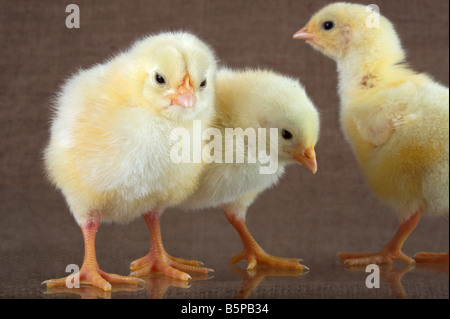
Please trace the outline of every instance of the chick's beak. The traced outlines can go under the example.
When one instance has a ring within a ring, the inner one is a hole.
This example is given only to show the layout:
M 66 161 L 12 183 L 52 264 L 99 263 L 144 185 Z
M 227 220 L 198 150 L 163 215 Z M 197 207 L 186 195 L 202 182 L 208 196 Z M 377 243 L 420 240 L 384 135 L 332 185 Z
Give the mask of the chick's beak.
M 309 31 L 308 26 L 307 24 L 306 26 L 301 29 L 294 34 L 293 37 L 295 39 L 309 41 L 314 39 L 314 34 Z
M 171 104 L 175 104 L 186 108 L 191 108 L 194 106 L 195 100 L 195 91 L 190 82 L 190 78 L 187 74 L 183 80 L 183 82 L 177 89 L 177 93 L 169 95 L 168 97 L 171 101 Z
M 300 163 L 308 169 L 314 174 L 317 172 L 317 166 L 316 155 L 313 144 L 311 146 L 302 152 L 297 150 L 296 150 L 289 152 L 293 155 L 294 159 Z

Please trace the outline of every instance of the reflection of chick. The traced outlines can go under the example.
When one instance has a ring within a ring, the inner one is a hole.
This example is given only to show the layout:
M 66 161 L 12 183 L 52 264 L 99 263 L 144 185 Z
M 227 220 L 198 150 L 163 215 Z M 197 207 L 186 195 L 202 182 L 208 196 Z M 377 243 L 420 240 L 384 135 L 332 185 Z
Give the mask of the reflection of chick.
M 279 147 L 274 150 L 274 143 L 268 138 L 263 146 L 270 155 L 278 161 L 278 167 L 273 174 L 261 174 L 260 167 L 268 164 L 250 163 L 249 158 L 250 141 L 245 144 L 246 158 L 243 163 L 224 163 L 213 163 L 206 165 L 201 177 L 199 188 L 182 206 L 189 208 L 203 208 L 221 205 L 228 219 L 238 232 L 244 245 L 244 251 L 232 259 L 232 264 L 244 259 L 248 260 L 248 269 L 252 269 L 258 264 L 281 268 L 298 269 L 306 268 L 294 258 L 281 258 L 272 256 L 263 251 L 250 234 L 245 224 L 245 216 L 248 208 L 257 196 L 266 189 L 275 184 L 283 173 L 286 164 L 298 161 L 314 173 L 316 172 L 316 163 L 314 147 L 318 139 L 319 127 L 319 118 L 316 110 L 298 81 L 267 71 L 255 71 L 251 70 L 241 71 L 222 70 L 218 73 L 216 85 L 216 115 L 214 128 L 219 129 L 225 146 L 226 130 L 240 128 L 244 131 L 249 128 L 255 133 L 255 140 L 259 139 L 257 128 L 265 128 L 268 133 L 270 128 L 278 128 L 277 142 Z M 233 150 L 224 148 L 225 157 L 227 152 L 236 153 L 240 148 L 236 146 Z
M 306 40 L 315 48 L 337 61 L 339 76 L 339 91 L 341 102 L 341 122 L 343 130 L 372 189 L 380 199 L 393 206 L 399 212 L 402 222 L 397 234 L 378 254 L 340 254 L 348 265 L 378 263 L 391 263 L 398 258 L 410 264 L 415 261 L 401 252 L 403 243 L 416 226 L 422 214 L 436 215 L 443 213 L 448 215 L 449 203 L 449 90 L 426 75 L 413 72 L 403 62 L 405 55 L 393 26 L 386 18 L 380 16 L 379 26 L 373 25 L 370 14 L 375 14 L 364 6 L 344 3 L 336 3 L 326 7 L 313 16 L 306 26 L 295 34 L 295 38 Z M 416 261 L 448 262 L 448 254 L 418 254 Z
M 99 269 L 94 248 L 95 235 L 101 221 L 126 222 L 151 210 L 155 216 L 165 207 L 179 203 L 195 189 L 201 167 L 197 164 L 175 164 L 170 159 L 170 131 L 180 126 L 192 131 L 192 120 L 199 119 L 208 122 L 213 113 L 215 58 L 210 48 L 194 36 L 186 33 L 164 33 L 140 40 L 129 50 L 104 63 L 80 72 L 68 80 L 57 99 L 51 132 L 50 142 L 45 152 L 46 169 L 51 180 L 63 193 L 75 218 L 82 230 L 85 242 L 85 257 L 79 274 L 81 280 L 108 291 L 112 289 L 110 283 L 137 283 L 141 279 L 108 274 Z M 65 285 L 65 278 L 45 282 L 48 286 Z

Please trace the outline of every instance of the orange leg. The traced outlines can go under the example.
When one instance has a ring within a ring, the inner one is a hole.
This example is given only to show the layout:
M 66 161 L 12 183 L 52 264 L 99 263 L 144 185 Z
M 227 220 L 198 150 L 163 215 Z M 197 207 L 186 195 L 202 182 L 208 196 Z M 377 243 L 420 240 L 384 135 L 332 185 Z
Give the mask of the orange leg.
M 192 278 L 186 273 L 189 272 L 206 274 L 213 270 L 203 267 L 199 267 L 203 263 L 193 260 L 187 260 L 171 257 L 165 250 L 162 241 L 160 226 L 160 214 L 156 212 L 148 212 L 144 217 L 150 233 L 151 247 L 149 253 L 145 256 L 132 262 L 130 268 L 133 272 L 129 275 L 139 277 L 147 275 L 151 273 L 162 273 L 166 276 L 182 280 L 188 280 Z
M 410 234 L 416 227 L 421 217 L 422 212 L 418 211 L 408 219 L 401 224 L 396 234 L 384 247 L 380 252 L 376 253 L 340 253 L 339 257 L 343 260 L 345 264 L 351 266 L 356 265 L 379 264 L 390 264 L 397 260 L 401 260 L 409 264 L 414 264 L 414 259 L 407 256 L 401 251 L 401 249 L 405 241 Z
M 100 220 L 99 218 L 93 218 L 85 224 L 80 226 L 83 234 L 85 249 L 85 253 L 82 267 L 78 273 L 80 282 L 82 284 L 90 284 L 106 291 L 111 291 L 111 283 L 139 284 L 138 283 L 143 282 L 141 279 L 113 274 L 107 273 L 99 269 L 98 263 L 96 258 L 95 245 L 95 237 L 99 226 Z M 47 280 L 43 282 L 48 287 L 65 286 L 67 277 Z
M 228 220 L 237 231 L 242 241 L 244 248 L 243 252 L 232 258 L 230 262 L 234 264 L 245 258 L 248 262 L 247 270 L 253 270 L 258 264 L 269 266 L 275 268 L 299 270 L 309 270 L 309 268 L 301 264 L 297 258 L 287 258 L 277 257 L 267 254 L 258 244 L 247 229 L 244 219 L 233 214 L 228 214 L 226 211 L 225 214 Z

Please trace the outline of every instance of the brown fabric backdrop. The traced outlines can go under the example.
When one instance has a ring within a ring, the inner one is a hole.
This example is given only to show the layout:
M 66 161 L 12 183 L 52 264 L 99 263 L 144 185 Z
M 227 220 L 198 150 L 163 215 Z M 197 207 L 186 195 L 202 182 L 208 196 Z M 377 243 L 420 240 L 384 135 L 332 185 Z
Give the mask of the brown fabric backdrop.
M 61 196 L 45 179 L 42 162 L 42 151 L 48 139 L 49 117 L 49 102 L 63 80 L 79 68 L 86 68 L 125 48 L 143 35 L 168 30 L 186 30 L 197 34 L 215 49 L 222 65 L 233 67 L 266 67 L 301 79 L 312 99 L 320 110 L 322 129 L 317 149 L 319 172 L 314 176 L 301 166 L 292 166 L 277 186 L 260 197 L 248 211 L 248 225 L 254 236 L 267 251 L 276 255 L 291 257 L 300 256 L 312 270 L 308 278 L 285 289 L 281 283 L 273 281 L 254 293 L 254 297 L 380 297 L 391 296 L 388 291 L 369 294 L 363 285 L 364 272 L 356 279 L 335 263 L 337 251 L 377 250 L 394 234 L 398 225 L 397 217 L 391 209 L 375 199 L 366 185 L 338 124 L 339 100 L 336 92 L 337 78 L 334 62 L 323 56 L 304 43 L 292 39 L 292 34 L 305 24 L 311 15 L 329 2 L 324 0 L 212 1 L 204 0 L 132 1 L 14 1 L 0 0 L 0 95 L 0 297 L 43 297 L 39 283 L 46 279 L 63 276 L 66 265 L 70 263 L 81 264 L 83 253 L 82 237 Z M 230 271 L 227 260 L 242 249 L 239 239 L 220 211 L 216 209 L 192 214 L 170 209 L 163 217 L 163 234 L 167 250 L 175 256 L 198 259 L 216 270 L 214 279 L 197 285 L 188 292 L 173 292 L 167 296 L 192 298 L 199 297 L 232 297 L 241 277 Z M 407 51 L 410 64 L 418 71 L 425 71 L 448 86 L 449 54 L 448 14 L 449 2 L 445 0 L 386 1 L 376 1 L 382 13 L 393 21 Z M 106 225 L 100 228 L 97 246 L 100 265 L 107 271 L 127 274 L 129 262 L 145 254 L 148 248 L 148 234 L 142 219 L 124 226 Z M 449 251 L 448 221 L 440 217 L 424 219 L 405 245 L 405 252 L 412 255 L 417 251 Z M 428 278 L 432 275 L 415 272 L 410 278 L 414 278 L 414 283 L 431 289 L 413 289 L 413 297 L 448 297 L 448 277 Z M 72 2 L 78 4 L 81 12 L 81 29 L 65 28 L 66 5 Z M 328 289 L 324 288 L 329 282 L 337 284 Z M 368 5 L 374 1 L 359 1 Z

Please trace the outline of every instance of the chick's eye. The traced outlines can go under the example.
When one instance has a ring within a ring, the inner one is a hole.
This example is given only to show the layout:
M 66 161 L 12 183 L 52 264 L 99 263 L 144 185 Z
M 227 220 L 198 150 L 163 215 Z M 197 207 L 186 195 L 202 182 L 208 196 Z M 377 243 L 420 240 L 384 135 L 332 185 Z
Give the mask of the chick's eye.
M 204 86 L 205 88 L 207 84 L 207 80 L 206 79 L 202 81 L 200 85 L 200 87 L 204 88 Z
M 334 25 L 335 24 L 331 21 L 327 21 L 323 23 L 323 29 L 325 30 L 329 30 L 333 29 Z
M 283 129 L 281 133 L 283 138 L 287 140 L 291 139 L 293 137 L 291 133 L 287 130 Z
M 165 82 L 164 78 L 160 75 L 158 74 L 156 74 L 155 77 L 156 82 L 160 84 L 164 84 Z

